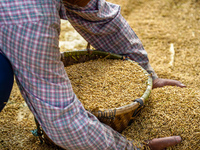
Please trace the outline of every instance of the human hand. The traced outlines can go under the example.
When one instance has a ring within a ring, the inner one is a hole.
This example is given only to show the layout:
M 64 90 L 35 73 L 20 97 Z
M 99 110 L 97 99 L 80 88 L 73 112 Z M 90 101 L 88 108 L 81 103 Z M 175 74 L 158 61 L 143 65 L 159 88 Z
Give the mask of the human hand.
M 187 86 L 185 85 L 179 81 L 175 80 L 167 79 L 158 78 L 154 80 L 153 83 L 153 88 L 152 89 L 160 87 L 169 86 L 177 86 L 182 88 Z
M 146 145 L 149 146 L 150 149 L 153 150 L 162 150 L 168 147 L 169 147 L 179 144 L 181 141 L 182 140 L 180 136 L 169 136 L 171 137 L 157 138 L 153 139 L 149 141 L 145 141 L 147 142 Z

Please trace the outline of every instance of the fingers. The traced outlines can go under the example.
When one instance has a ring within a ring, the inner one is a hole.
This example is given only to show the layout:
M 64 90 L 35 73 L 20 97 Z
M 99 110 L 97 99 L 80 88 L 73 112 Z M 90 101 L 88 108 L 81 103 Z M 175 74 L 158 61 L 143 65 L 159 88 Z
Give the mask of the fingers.
M 163 150 L 165 148 L 173 146 L 181 142 L 181 137 L 179 136 L 172 136 L 170 137 L 158 138 L 151 140 L 148 142 L 148 146 L 149 146 L 151 150 Z
M 187 86 L 185 85 L 179 81 L 175 80 L 167 79 L 165 79 L 158 78 L 154 80 L 153 83 L 153 90 L 155 88 L 167 86 L 177 86 L 183 88 Z
M 165 80 L 166 83 L 164 84 L 168 85 L 182 87 L 180 88 L 186 87 L 184 84 L 179 81 L 175 80 L 165 79 L 166 81 Z

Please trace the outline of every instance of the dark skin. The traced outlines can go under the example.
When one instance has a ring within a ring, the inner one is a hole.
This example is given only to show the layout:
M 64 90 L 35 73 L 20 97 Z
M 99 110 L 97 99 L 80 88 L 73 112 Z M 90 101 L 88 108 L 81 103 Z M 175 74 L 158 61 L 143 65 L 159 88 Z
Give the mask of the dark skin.
M 153 89 L 156 88 L 167 86 L 175 86 L 183 88 L 187 86 L 185 85 L 179 81 L 175 80 L 167 79 L 158 78 L 154 80 L 153 81 Z
M 152 150 L 163 150 L 168 147 L 174 146 L 179 143 L 181 142 L 181 137 L 179 136 L 169 136 L 171 137 L 157 138 L 153 139 L 149 141 L 145 141 L 148 142 L 145 144 L 149 146 L 148 147 Z

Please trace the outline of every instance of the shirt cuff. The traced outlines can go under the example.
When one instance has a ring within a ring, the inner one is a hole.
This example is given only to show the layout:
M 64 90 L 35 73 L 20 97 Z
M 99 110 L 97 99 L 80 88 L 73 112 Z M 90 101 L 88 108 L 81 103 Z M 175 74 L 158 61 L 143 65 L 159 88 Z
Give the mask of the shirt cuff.
M 144 69 L 150 74 L 152 75 L 152 79 L 154 80 L 158 78 L 157 74 L 155 72 L 151 66 L 149 62 Z

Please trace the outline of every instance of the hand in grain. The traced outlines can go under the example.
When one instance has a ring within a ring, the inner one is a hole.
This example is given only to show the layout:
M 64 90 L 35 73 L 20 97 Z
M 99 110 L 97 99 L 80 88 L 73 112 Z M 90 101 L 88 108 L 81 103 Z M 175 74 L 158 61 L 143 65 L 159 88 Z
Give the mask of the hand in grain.
M 181 142 L 181 137 L 179 136 L 169 136 L 171 137 L 157 138 L 153 139 L 148 142 L 148 146 L 149 146 L 151 150 L 163 150 L 165 148 L 173 146 Z
M 155 88 L 167 86 L 177 86 L 182 88 L 187 86 L 185 85 L 179 81 L 175 80 L 167 79 L 158 78 L 154 80 L 153 83 L 153 90 Z

